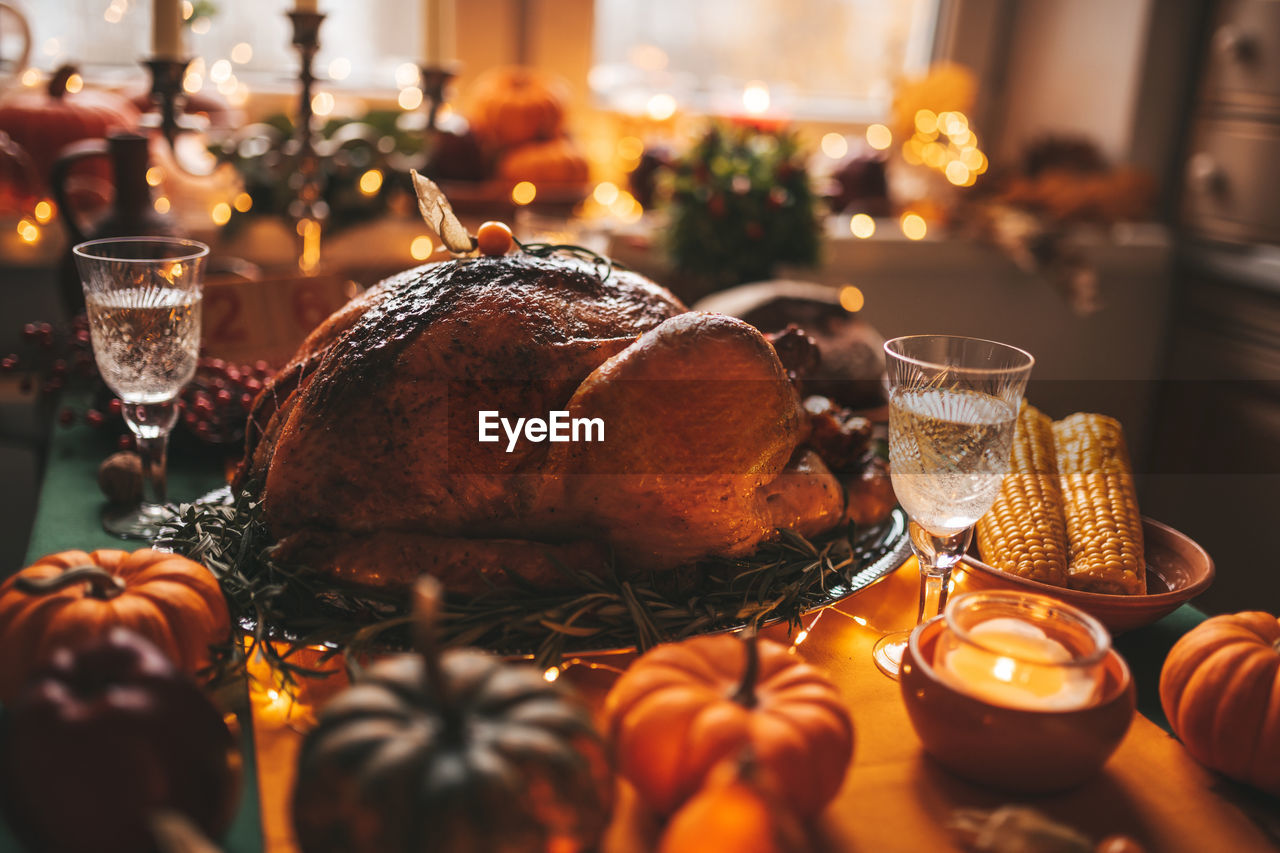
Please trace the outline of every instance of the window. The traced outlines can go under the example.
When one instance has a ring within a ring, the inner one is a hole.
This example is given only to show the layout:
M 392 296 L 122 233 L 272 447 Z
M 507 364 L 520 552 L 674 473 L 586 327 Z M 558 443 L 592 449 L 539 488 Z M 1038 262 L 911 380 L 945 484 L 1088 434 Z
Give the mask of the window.
M 649 112 L 657 118 L 672 107 L 719 114 L 776 111 L 794 118 L 831 121 L 874 121 L 886 115 L 897 77 L 923 70 L 930 61 L 939 0 L 596 0 L 595 62 L 590 81 L 593 92 L 607 107 L 633 113 Z
M 187 37 L 188 54 L 199 58 L 194 65 L 203 85 L 223 84 L 223 95 L 235 88 L 221 71 L 212 75 L 214 63 L 225 59 L 233 78 L 249 77 L 269 88 L 289 87 L 288 77 L 297 66 L 297 54 L 291 46 L 292 31 L 285 13 L 293 8 L 293 0 L 196 0 Z M 332 78 L 344 87 L 386 90 L 397 88 L 397 67 L 418 60 L 423 32 L 422 4 L 400 0 L 331 0 L 320 3 L 327 16 L 320 32 L 321 48 L 316 61 L 317 74 Z M 152 0 L 17 0 L 31 24 L 33 39 L 32 64 L 48 70 L 65 61 L 74 61 L 88 69 L 109 72 L 113 66 L 128 74 L 137 74 L 137 64 L 127 64 L 129 58 L 144 59 L 150 52 Z

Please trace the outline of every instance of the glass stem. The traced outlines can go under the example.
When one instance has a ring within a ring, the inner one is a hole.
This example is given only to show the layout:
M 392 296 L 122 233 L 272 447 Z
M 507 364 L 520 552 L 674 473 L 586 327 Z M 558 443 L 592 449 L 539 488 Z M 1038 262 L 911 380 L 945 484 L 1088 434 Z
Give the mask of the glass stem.
M 952 534 L 936 535 L 912 521 L 909 525 L 912 547 L 918 559 L 920 570 L 920 591 L 917 624 L 942 613 L 948 595 L 952 568 L 959 561 L 969 546 L 973 531 L 972 527 Z
M 149 404 L 124 403 L 122 411 L 126 422 L 135 437 L 143 471 L 143 504 L 163 505 L 167 500 L 166 463 L 168 434 L 176 422 L 178 411 L 173 400 L 161 403 Z

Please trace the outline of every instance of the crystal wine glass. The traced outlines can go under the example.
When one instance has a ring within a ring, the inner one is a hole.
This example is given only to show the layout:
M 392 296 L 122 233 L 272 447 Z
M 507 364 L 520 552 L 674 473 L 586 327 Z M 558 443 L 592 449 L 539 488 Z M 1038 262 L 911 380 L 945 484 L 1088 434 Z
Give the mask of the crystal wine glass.
M 136 440 L 143 467 L 143 501 L 138 507 L 108 508 L 101 516 L 104 530 L 121 538 L 154 539 L 167 517 L 165 468 L 168 436 L 177 418 L 176 397 L 195 374 L 201 334 L 202 276 L 208 246 L 192 240 L 156 237 L 125 237 L 84 242 L 73 248 L 84 291 L 93 351 L 102 378 L 122 402 L 122 413 Z
M 974 523 L 993 505 L 1008 467 L 1016 417 L 1034 360 L 1029 353 L 1008 345 L 980 339 L 940 335 L 898 337 L 886 343 L 890 415 L 890 471 L 896 497 L 909 516 L 910 539 L 921 570 L 918 623 L 941 613 L 946 602 L 952 568 L 970 545 Z M 910 631 L 897 631 L 881 637 L 874 647 L 874 662 L 884 674 L 896 678 Z

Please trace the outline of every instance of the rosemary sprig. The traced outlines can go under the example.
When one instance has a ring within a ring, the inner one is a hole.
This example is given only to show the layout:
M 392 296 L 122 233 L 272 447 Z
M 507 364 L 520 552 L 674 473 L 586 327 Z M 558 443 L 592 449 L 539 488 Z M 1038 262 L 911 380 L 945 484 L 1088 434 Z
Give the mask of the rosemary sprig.
M 805 611 L 829 602 L 832 595 L 849 586 L 853 574 L 899 546 L 901 525 L 888 523 L 869 528 L 847 527 L 811 541 L 789 530 L 745 559 L 709 559 L 690 570 L 623 577 L 612 571 L 595 574 L 561 565 L 573 589 L 551 591 L 529 587 L 496 588 L 472 599 L 448 599 L 441 613 L 441 640 L 449 644 L 482 646 L 505 654 L 531 655 L 541 667 L 557 665 L 565 654 L 629 647 L 644 648 L 712 630 L 783 620 L 794 627 Z M 303 567 L 283 565 L 272 558 L 272 543 L 260 503 L 244 492 L 231 502 L 184 504 L 163 544 L 208 566 L 221 583 L 235 622 L 247 632 L 248 643 L 232 643 L 217 660 L 221 675 L 234 676 L 242 672 L 246 657 L 258 652 L 287 678 L 323 675 L 290 659 L 299 647 L 323 645 L 353 661 L 370 653 L 408 647 L 407 599 L 376 590 L 341 585 Z

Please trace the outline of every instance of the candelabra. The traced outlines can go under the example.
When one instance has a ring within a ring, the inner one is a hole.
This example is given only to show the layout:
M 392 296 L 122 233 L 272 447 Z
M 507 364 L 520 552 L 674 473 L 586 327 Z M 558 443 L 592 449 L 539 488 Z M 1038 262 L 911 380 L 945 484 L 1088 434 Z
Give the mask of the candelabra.
M 424 65 L 420 67 L 422 88 L 427 114 L 426 133 L 432 133 L 439 129 L 437 122 L 439 109 L 445 101 L 445 92 L 449 83 L 456 75 L 456 66 L 446 65 Z
M 183 86 L 184 75 L 191 60 L 154 57 L 143 61 L 151 76 L 150 97 L 158 112 L 157 125 L 172 150 L 176 138 L 179 133 L 190 128 L 181 118 L 181 108 L 186 98 Z
M 305 273 L 313 272 L 319 261 L 320 224 L 328 210 L 320 197 L 319 156 L 314 145 L 312 122 L 313 117 L 312 94 L 315 77 L 313 70 L 314 59 L 319 47 L 318 32 L 326 15 L 316 12 L 293 11 L 288 13 L 293 29 L 292 45 L 298 50 L 300 62 L 299 75 L 300 91 L 298 112 L 293 143 L 296 164 L 290 184 L 298 193 L 289 209 L 303 242 L 298 266 Z

